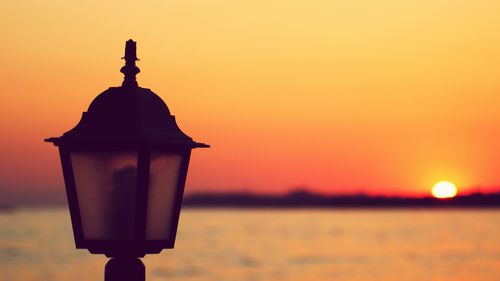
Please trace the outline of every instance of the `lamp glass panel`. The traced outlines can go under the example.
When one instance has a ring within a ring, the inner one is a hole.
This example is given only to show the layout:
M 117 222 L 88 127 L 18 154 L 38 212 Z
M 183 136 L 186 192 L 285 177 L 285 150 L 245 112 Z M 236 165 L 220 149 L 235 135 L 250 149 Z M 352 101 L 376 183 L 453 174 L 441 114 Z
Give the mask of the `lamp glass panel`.
M 123 151 L 119 152 L 71 152 L 71 159 L 83 231 L 84 239 L 111 240 L 121 240 L 134 239 L 134 220 L 137 179 L 137 153 L 130 151 Z
M 180 154 L 160 152 L 151 152 L 149 183 L 148 200 L 147 214 L 146 235 L 146 240 L 161 240 L 170 238 L 170 234 L 175 201 L 181 170 L 183 156 Z

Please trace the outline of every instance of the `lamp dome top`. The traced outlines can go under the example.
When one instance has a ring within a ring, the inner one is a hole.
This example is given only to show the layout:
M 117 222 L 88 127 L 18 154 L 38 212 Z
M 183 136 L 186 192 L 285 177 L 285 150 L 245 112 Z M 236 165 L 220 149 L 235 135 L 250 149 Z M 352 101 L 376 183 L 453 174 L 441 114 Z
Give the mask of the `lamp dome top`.
M 111 87 L 96 97 L 91 103 L 87 112 L 84 112 L 81 120 L 74 128 L 59 137 L 46 139 L 46 141 L 51 142 L 58 146 L 62 145 L 81 146 L 92 145 L 119 146 L 123 144 L 167 146 L 202 147 L 209 147 L 205 144 L 194 142 L 191 138 L 181 131 L 165 102 L 149 89 L 138 86 L 135 76 L 141 70 L 134 64 L 137 60 L 136 51 L 136 41 L 127 40 L 125 50 L 125 65 L 120 69 L 125 76 L 121 87 Z

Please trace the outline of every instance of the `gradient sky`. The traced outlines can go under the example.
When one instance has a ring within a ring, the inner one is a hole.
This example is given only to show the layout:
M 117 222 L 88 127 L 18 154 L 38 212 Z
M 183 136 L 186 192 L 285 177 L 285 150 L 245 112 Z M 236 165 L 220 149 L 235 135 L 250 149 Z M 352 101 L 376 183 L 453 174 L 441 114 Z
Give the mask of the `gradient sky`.
M 449 179 L 463 189 L 488 191 L 500 184 L 500 81 L 500 2 L 493 0 L 385 0 L 321 1 L 317 0 L 187 1 L 74 1 L 60 0 L 48 1 L 22 0 L 0 2 L 0 91 L 2 95 L 0 106 L 0 156 L 0 192 L 62 190 L 63 182 L 56 148 L 42 141 L 45 137 L 58 136 L 74 126 L 95 96 L 109 87 L 121 84 L 124 42 L 131 37 L 138 42 L 139 85 L 153 90 L 166 101 L 182 129 L 196 140 L 211 144 L 213 148 L 193 151 L 186 191 L 209 190 L 271 192 L 284 192 L 302 185 L 323 193 L 424 194 L 438 180 Z

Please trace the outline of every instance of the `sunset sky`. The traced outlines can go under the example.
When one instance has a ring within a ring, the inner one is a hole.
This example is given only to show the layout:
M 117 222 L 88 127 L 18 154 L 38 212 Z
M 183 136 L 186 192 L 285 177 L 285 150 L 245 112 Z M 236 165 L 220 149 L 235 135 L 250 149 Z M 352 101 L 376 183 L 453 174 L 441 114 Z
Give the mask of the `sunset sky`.
M 123 77 L 120 71 L 125 41 L 131 38 L 137 41 L 140 73 L 137 77 L 140 86 L 150 88 L 165 100 L 181 128 L 196 140 L 210 144 L 213 148 L 193 151 L 186 191 L 241 191 L 281 193 L 303 186 L 322 193 L 370 193 L 390 195 L 426 195 L 436 181 L 445 180 L 453 181 L 462 192 L 498 190 L 500 178 L 500 0 L 364 0 L 342 1 L 331 0 L 173 1 L 48 1 L 22 0 L 0 2 L 0 90 L 2 98 L 0 105 L 0 193 L 19 192 L 34 193 L 64 190 L 57 149 L 42 140 L 47 137 L 58 136 L 74 126 L 95 96 L 112 86 L 120 85 Z

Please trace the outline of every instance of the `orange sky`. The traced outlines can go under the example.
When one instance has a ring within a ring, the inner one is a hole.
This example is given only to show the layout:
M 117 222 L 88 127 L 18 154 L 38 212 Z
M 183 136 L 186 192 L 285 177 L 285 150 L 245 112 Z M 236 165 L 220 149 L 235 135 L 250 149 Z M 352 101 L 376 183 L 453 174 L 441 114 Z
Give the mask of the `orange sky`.
M 41 1 L 27 0 L 0 2 L 0 80 L 0 125 L 2 136 L 0 140 L 0 192 L 12 189 L 27 190 L 60 189 L 63 185 L 57 150 L 42 140 L 46 137 L 57 136 L 73 127 L 94 97 L 108 87 L 121 84 L 124 42 L 131 37 L 138 42 L 139 85 L 153 90 L 166 101 L 182 129 L 196 140 L 211 144 L 212 148 L 193 152 L 186 190 L 225 190 L 265 192 L 283 192 L 298 186 L 308 186 L 318 192 L 364 192 L 388 194 L 419 194 L 428 192 L 435 181 L 448 178 L 464 190 L 479 186 L 485 191 L 500 184 L 500 109 L 500 2 L 492 0 L 387 0 L 321 1 L 317 0 L 187 1 Z

